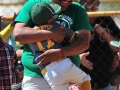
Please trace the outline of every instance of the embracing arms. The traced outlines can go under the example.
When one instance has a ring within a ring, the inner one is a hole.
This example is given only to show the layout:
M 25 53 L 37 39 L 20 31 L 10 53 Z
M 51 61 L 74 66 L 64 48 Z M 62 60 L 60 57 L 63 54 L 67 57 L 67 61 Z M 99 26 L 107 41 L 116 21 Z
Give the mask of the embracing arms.
M 35 30 L 32 28 L 31 28 L 24 23 L 16 23 L 14 31 L 14 36 L 15 40 L 23 43 L 31 43 L 39 41 L 48 40 L 48 39 L 52 39 L 57 42 L 62 42 L 64 38 L 65 34 L 65 33 L 62 29 L 56 28 L 54 29 L 60 29 L 58 30 L 57 31 L 56 33 L 56 30 L 51 31 L 45 30 Z M 55 38 L 56 37 L 58 38 Z

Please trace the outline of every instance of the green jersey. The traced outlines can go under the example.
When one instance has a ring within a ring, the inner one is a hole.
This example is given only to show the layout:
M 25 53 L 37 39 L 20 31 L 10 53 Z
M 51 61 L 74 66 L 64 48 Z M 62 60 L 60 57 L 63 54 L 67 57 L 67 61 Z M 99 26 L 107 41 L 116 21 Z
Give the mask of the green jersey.
M 92 32 L 92 29 L 89 22 L 88 16 L 83 6 L 82 7 L 79 3 L 75 2 L 72 2 L 72 3 L 66 10 L 61 12 L 60 14 L 59 12 L 59 17 L 55 22 L 60 24 L 64 26 L 65 27 L 72 29 L 73 31 L 77 31 L 83 29 L 87 30 L 91 30 Z M 41 77 L 42 75 L 40 71 L 39 67 L 34 64 L 33 63 L 34 55 L 29 45 L 27 43 L 24 47 L 24 51 L 22 55 L 22 63 L 24 66 L 24 75 L 26 76 L 30 76 Z M 37 3 L 42 2 L 52 3 L 48 0 L 28 0 L 24 5 L 18 15 L 15 20 L 15 22 L 22 22 L 27 24 L 28 26 L 33 27 L 34 27 L 34 24 L 32 20 L 30 15 L 32 7 Z M 80 60 L 79 55 L 74 55 L 76 56 L 71 56 L 69 57 L 74 64 L 79 67 L 80 65 Z M 63 46 L 65 46 L 69 44 L 70 43 L 63 43 L 62 47 Z

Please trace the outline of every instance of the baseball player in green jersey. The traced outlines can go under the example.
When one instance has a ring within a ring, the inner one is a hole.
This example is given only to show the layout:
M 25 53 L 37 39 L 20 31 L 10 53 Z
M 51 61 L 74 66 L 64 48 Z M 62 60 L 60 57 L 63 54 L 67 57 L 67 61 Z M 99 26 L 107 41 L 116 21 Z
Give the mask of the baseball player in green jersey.
M 60 48 L 53 49 L 49 49 L 47 50 L 36 59 L 44 59 L 37 64 L 38 65 L 40 65 L 49 63 L 55 61 L 64 56 L 65 57 L 69 57 L 74 64 L 79 67 L 80 65 L 79 53 L 81 53 L 88 48 L 90 39 L 89 37 L 90 37 L 92 29 L 89 22 L 87 14 L 83 6 L 82 6 L 76 2 L 72 2 L 72 0 L 32 0 L 28 0 L 24 5 L 18 15 L 15 21 L 16 24 L 15 25 L 14 34 L 15 40 L 24 43 L 26 43 L 24 47 L 24 51 L 22 55 L 22 63 L 24 66 L 24 76 L 23 80 L 22 85 L 23 90 L 28 90 L 32 88 L 34 90 L 39 90 L 43 89 L 46 90 L 50 90 L 49 86 L 44 79 L 40 71 L 39 67 L 34 64 L 33 63 L 34 55 L 29 44 L 32 43 L 46 40 L 50 40 L 49 39 L 54 41 L 60 43 L 64 40 L 65 35 L 65 31 L 63 29 L 59 28 L 53 28 L 50 30 L 33 30 L 34 24 L 31 17 L 31 10 L 33 6 L 37 3 L 42 2 L 52 3 L 52 1 L 56 1 L 62 8 L 62 12 L 59 13 L 59 18 L 58 18 L 54 21 L 64 26 L 65 27 L 72 29 L 75 33 L 76 30 L 75 39 L 72 43 L 66 42 L 65 42 L 61 45 L 63 46 L 60 50 Z M 85 82 L 81 85 L 81 89 L 84 90 L 91 90 L 89 89 L 82 89 L 83 87 L 87 88 L 87 85 L 85 85 L 86 82 Z M 67 67 L 66 72 L 70 70 L 69 69 L 72 67 Z M 87 83 L 90 85 L 90 84 L 89 80 Z M 74 71 L 73 73 L 70 75 L 74 75 Z M 62 53 L 61 54 L 61 50 L 62 48 Z M 53 71 L 54 75 L 57 75 L 54 73 Z M 90 88 L 89 85 L 88 88 Z
M 77 83 L 80 86 L 83 82 L 90 81 L 90 76 L 88 75 L 80 69 L 74 64 L 73 64 L 69 58 L 62 56 L 62 57 L 55 61 L 47 64 L 43 64 L 39 66 L 42 73 L 45 79 L 46 79 L 52 90 L 68 90 L 69 84 L 69 82 L 73 83 Z M 61 11 L 61 7 L 57 4 L 50 4 L 43 2 L 41 2 L 34 5 L 31 11 L 31 17 L 34 23 L 34 24 L 39 27 L 39 29 L 50 30 L 52 29 L 50 28 L 62 27 L 65 32 L 65 41 L 71 43 L 75 40 L 75 34 L 73 30 L 63 27 L 59 24 L 55 23 L 53 19 L 57 18 L 56 13 L 57 14 Z M 29 46 L 30 46 L 33 53 L 34 53 L 35 59 L 40 55 L 46 50 L 51 49 L 61 48 L 62 47 L 60 43 L 54 42 L 55 41 L 48 39 L 50 40 L 39 41 L 41 42 L 30 43 Z M 38 59 L 40 60 L 34 60 L 35 65 L 36 64 L 39 63 L 42 59 Z M 65 70 L 68 69 L 69 66 L 70 67 L 68 71 Z M 36 26 L 36 29 L 38 29 L 38 28 Z M 69 77 L 65 77 L 68 76 L 69 74 Z M 61 52 L 62 54 L 62 51 Z

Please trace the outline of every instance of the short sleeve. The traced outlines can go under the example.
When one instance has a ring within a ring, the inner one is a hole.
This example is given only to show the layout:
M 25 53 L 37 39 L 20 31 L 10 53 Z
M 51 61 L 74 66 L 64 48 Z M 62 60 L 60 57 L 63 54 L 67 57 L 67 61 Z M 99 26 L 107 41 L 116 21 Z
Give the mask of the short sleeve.
M 31 11 L 31 10 L 34 4 L 33 2 L 27 1 L 23 6 L 18 14 L 18 15 L 15 20 L 15 24 L 17 22 L 21 22 L 25 23 L 29 26 L 32 27 L 34 25 L 31 18 L 31 13 L 30 15 Z
M 77 10 L 76 14 L 76 18 L 75 18 L 73 27 L 75 31 L 76 30 L 77 32 L 77 30 L 81 30 L 81 29 L 93 31 L 89 21 L 88 15 L 84 7 L 82 6 L 78 6 L 80 5 L 76 6 Z
M 64 28 L 66 35 L 65 36 L 65 40 L 71 43 L 75 40 L 75 35 L 74 31 L 65 27 L 64 26 L 65 30 Z

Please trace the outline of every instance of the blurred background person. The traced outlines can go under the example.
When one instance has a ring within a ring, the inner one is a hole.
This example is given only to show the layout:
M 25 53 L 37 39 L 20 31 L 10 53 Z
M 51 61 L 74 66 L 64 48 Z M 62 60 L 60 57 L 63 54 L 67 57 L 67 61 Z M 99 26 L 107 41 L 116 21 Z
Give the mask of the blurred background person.
M 16 53 L 12 47 L 12 46 L 4 42 L 1 37 L 1 34 L 0 35 L 0 90 L 12 90 L 12 86 L 13 84 L 17 84 L 19 83 L 19 79 L 18 66 L 18 59 Z M 1 19 L 0 21 L 1 23 Z M 1 32 L 1 28 L 0 31 Z
M 120 68 L 118 68 L 115 72 L 114 70 L 114 74 L 112 78 L 111 77 L 111 81 L 112 87 L 111 85 L 111 90 L 120 90 Z
M 110 90 L 110 82 L 112 75 L 111 69 L 113 64 L 114 58 L 114 52 L 117 52 L 118 50 L 118 49 L 114 47 L 109 44 L 111 40 L 116 40 L 115 36 L 120 37 L 119 33 L 119 29 L 112 19 L 112 18 L 108 16 L 109 17 L 89 17 L 90 22 L 92 27 L 93 27 L 94 31 L 94 33 L 91 37 L 91 41 L 89 49 L 87 51 L 91 52 L 89 53 L 85 56 L 85 53 L 81 54 L 83 56 L 79 58 L 85 57 L 83 58 L 91 61 L 89 62 L 93 63 L 93 69 L 91 71 L 83 67 L 79 67 L 84 71 L 89 74 L 90 74 L 91 78 L 92 78 L 91 82 L 92 84 L 93 90 Z M 87 12 L 93 11 L 97 11 L 99 6 L 100 2 L 99 0 L 80 0 L 80 4 L 82 4 L 85 8 Z
M 16 45 L 16 42 L 13 37 L 14 23 L 13 23 L 15 18 L 17 15 L 15 12 L 12 20 L 10 23 L 11 24 L 6 25 L 8 26 L 6 27 L 2 30 L 1 31 L 0 33 L 1 37 L 4 41 L 5 42 L 6 42 L 13 47 L 13 48 L 16 53 L 17 57 L 19 61 L 18 60 L 19 66 L 18 67 L 19 73 L 19 77 L 20 83 L 22 81 L 23 75 L 23 69 L 24 69 L 21 63 L 21 56 L 23 51 L 23 47 L 20 47 Z M 14 84 L 16 85 L 12 86 L 12 90 L 21 90 L 21 83 L 18 84 Z M 7 18 L 5 16 L 2 16 L 1 20 L 3 21 Z M 8 39 L 8 43 L 7 41 Z

